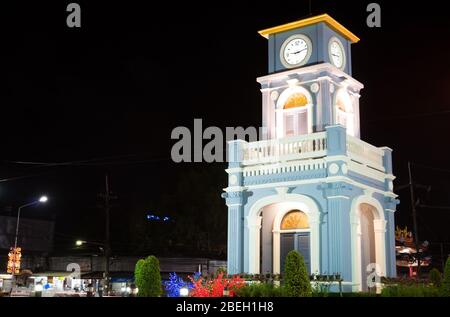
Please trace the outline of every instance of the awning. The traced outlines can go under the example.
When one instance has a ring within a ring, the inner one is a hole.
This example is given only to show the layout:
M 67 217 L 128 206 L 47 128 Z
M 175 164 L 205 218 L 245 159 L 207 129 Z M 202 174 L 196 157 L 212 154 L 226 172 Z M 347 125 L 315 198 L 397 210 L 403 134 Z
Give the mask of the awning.
M 44 272 L 34 273 L 30 276 L 33 277 L 66 277 L 71 275 L 73 273 L 68 271 L 64 271 L 62 272 Z

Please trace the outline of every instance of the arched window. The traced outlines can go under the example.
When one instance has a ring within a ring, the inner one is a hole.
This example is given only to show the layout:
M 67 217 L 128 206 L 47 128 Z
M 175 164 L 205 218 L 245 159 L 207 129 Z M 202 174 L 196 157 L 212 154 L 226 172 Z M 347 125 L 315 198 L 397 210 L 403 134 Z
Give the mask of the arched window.
M 299 210 L 291 210 L 285 214 L 280 225 L 280 256 L 281 270 L 284 271 L 284 262 L 287 255 L 291 250 L 296 250 L 301 253 L 304 259 L 308 272 L 310 272 L 311 245 L 310 244 L 310 228 L 307 215 L 303 212 Z
M 288 230 L 305 229 L 309 229 L 309 225 L 307 215 L 301 211 L 299 210 L 294 210 L 290 211 L 283 217 L 280 228 L 282 230 Z
M 305 88 L 299 86 L 295 86 L 286 89 L 280 96 L 277 103 L 277 137 L 295 136 L 310 133 L 312 132 L 312 113 L 311 109 L 312 105 L 312 101 L 311 96 Z
M 308 101 L 306 96 L 302 93 L 298 92 L 291 94 L 287 99 L 283 106 L 283 109 L 289 109 L 298 107 L 302 107 L 306 105 L 307 105 Z
M 347 128 L 347 133 L 353 136 L 355 135 L 354 126 L 354 121 L 353 106 L 351 98 L 349 94 L 346 89 L 342 88 L 336 93 L 335 104 L 335 120 L 336 124 L 340 124 Z

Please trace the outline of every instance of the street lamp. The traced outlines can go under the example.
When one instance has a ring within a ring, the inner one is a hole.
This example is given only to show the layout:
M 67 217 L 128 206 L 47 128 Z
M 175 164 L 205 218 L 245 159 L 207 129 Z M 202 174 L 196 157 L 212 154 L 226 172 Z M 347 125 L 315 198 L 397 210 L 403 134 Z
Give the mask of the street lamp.
M 84 242 L 85 241 L 79 240 L 78 240 L 75 242 L 76 246 L 82 246 Z
M 76 240 L 75 243 L 76 246 L 81 246 L 85 244 L 90 245 L 98 246 L 101 250 L 105 245 L 105 243 L 98 242 L 92 241 Z
M 100 250 L 100 251 L 104 253 L 105 257 L 106 267 L 108 267 L 109 263 L 109 258 L 106 252 L 106 243 L 91 241 L 76 240 L 74 244 L 78 247 L 80 247 L 86 244 L 87 245 L 92 245 L 97 246 Z M 109 275 L 105 274 L 106 286 L 105 284 L 106 292 L 104 293 L 108 294 L 109 291 L 108 286 L 108 276 Z M 106 274 L 106 269 L 105 272 Z
M 48 197 L 46 196 L 41 196 L 38 200 L 25 204 L 19 207 L 18 210 L 16 225 L 15 239 L 14 246 L 14 253 L 17 248 L 18 235 L 20 218 L 21 210 L 26 207 L 27 207 L 41 203 L 44 203 L 48 201 Z M 15 263 L 16 261 L 13 262 L 12 273 L 14 277 L 15 274 Z

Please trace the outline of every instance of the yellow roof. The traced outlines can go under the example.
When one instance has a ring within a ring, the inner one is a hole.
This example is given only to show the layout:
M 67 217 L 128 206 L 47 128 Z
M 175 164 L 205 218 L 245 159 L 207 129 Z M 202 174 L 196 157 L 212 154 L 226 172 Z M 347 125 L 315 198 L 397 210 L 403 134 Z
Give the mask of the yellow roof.
M 323 22 L 336 31 L 342 35 L 353 43 L 357 43 L 360 39 L 350 31 L 327 14 L 324 14 L 300 20 L 277 26 L 265 29 L 257 32 L 263 37 L 268 38 L 270 34 L 272 34 L 287 31 L 292 29 L 306 26 Z

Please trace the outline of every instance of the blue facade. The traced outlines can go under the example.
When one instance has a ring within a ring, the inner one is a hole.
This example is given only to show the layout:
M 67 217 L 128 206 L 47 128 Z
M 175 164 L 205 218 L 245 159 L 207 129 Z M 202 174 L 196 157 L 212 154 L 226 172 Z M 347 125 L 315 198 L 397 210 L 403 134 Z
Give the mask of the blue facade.
M 327 53 L 327 43 L 330 38 L 334 36 L 338 38 L 344 45 L 346 56 L 347 54 L 349 60 L 351 60 L 351 52 L 350 48 L 351 42 L 322 22 L 302 28 L 301 33 L 309 37 L 315 45 L 313 45 L 313 50 L 311 57 L 306 65 L 313 65 L 318 63 L 331 62 Z M 272 34 L 269 37 L 268 42 L 269 54 L 268 72 L 271 73 L 286 70 L 286 67 L 281 64 L 279 51 L 284 41 L 290 36 L 298 33 L 298 29 Z M 351 63 L 347 63 L 344 71 L 351 76 Z
M 314 50 L 309 61 L 305 66 L 266 76 L 257 80 L 261 83 L 263 98 L 263 125 L 268 131 L 261 141 L 250 143 L 241 140 L 229 141 L 229 184 L 223 195 L 228 207 L 228 270 L 229 274 L 242 273 L 281 273 L 281 244 L 285 247 L 287 234 L 299 232 L 310 237 L 310 272 L 320 274 L 339 274 L 343 277 L 345 289 L 360 290 L 367 288 L 367 264 L 376 263 L 378 275 L 392 277 L 396 276 L 395 261 L 394 212 L 398 201 L 393 191 L 392 150 L 388 148 L 377 148 L 359 139 L 359 91 L 363 86 L 351 77 L 350 44 L 343 36 L 328 28 L 323 22 L 269 36 L 269 71 L 277 71 L 281 67 L 276 59 L 282 40 L 296 33 L 306 34 L 312 39 Z M 338 69 L 326 61 L 325 43 L 331 36 L 338 36 L 345 43 L 347 61 L 345 70 Z M 308 226 L 299 226 L 287 221 L 287 216 L 296 214 L 307 218 Z

